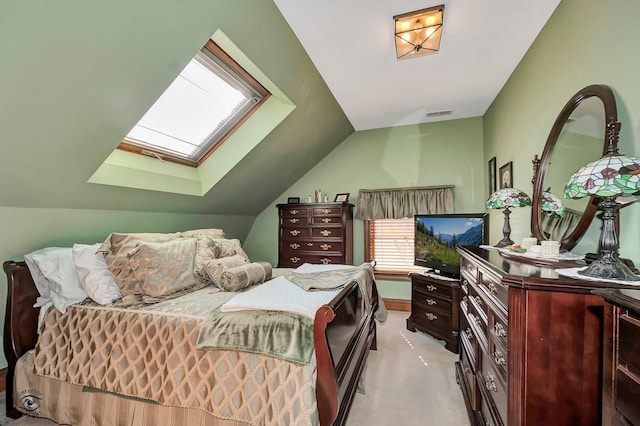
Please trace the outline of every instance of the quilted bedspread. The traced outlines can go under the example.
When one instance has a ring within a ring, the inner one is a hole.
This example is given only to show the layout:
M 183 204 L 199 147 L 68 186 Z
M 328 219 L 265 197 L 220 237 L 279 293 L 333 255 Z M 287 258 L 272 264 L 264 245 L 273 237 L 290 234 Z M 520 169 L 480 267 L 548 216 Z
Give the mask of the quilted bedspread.
M 228 300 L 235 293 L 224 293 L 208 287 L 180 297 L 153 305 L 131 308 L 104 307 L 87 302 L 69 307 L 64 315 L 55 309 L 48 310 L 42 323 L 34 361 L 36 374 L 70 383 L 150 400 L 168 406 L 200 409 L 220 418 L 238 420 L 257 425 L 318 425 L 315 391 L 316 371 L 315 356 L 309 365 L 294 364 L 281 359 L 253 353 L 196 349 L 198 335 L 203 321 L 209 312 Z

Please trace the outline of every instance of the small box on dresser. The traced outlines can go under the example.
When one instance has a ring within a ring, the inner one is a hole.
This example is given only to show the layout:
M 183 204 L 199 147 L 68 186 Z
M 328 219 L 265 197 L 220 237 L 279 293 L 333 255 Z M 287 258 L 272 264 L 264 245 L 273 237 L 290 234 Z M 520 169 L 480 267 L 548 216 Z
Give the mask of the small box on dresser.
M 445 347 L 454 353 L 458 353 L 459 315 L 460 289 L 459 280 L 443 277 L 439 277 L 435 274 L 411 273 L 412 290 L 411 305 L 411 314 L 407 321 L 407 329 L 413 332 L 417 329 L 445 342 Z
M 353 264 L 353 205 L 345 202 L 335 202 L 333 203 L 303 203 L 281 204 L 277 205 L 279 216 L 279 228 L 278 267 L 297 267 L 304 263 L 319 264 Z

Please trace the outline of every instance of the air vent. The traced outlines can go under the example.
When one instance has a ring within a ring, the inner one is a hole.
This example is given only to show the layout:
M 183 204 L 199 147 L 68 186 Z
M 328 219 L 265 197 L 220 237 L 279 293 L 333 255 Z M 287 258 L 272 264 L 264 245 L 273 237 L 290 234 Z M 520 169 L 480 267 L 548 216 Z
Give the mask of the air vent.
M 452 114 L 453 110 L 442 110 L 444 111 L 439 111 L 431 112 L 427 113 L 426 116 L 427 118 L 431 118 L 449 115 Z

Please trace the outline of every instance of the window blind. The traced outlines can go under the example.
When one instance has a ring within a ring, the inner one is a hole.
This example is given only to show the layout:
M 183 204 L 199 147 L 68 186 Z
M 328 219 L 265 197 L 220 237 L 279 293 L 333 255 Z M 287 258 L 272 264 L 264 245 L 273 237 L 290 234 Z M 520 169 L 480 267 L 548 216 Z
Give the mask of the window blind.
M 403 272 L 414 270 L 422 270 L 425 268 L 414 266 L 414 222 L 412 217 L 407 219 L 379 219 L 370 221 L 369 228 L 370 237 L 369 252 L 370 259 L 375 259 L 376 262 L 375 271 L 386 272 L 398 271 Z

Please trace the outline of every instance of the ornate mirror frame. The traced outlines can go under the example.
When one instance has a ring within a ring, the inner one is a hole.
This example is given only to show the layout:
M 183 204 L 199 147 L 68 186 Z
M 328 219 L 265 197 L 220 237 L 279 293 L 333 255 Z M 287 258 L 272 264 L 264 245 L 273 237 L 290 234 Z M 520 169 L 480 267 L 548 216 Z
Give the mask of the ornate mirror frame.
M 577 92 L 567 103 L 561 111 L 555 121 L 548 137 L 541 157 L 533 159 L 534 171 L 531 222 L 531 234 L 540 241 L 548 240 L 542 228 L 542 196 L 544 182 L 553 152 L 561 132 L 574 110 L 586 99 L 596 97 L 602 101 L 604 108 L 604 120 L 603 125 L 604 135 L 602 155 L 606 152 L 608 142 L 612 141 L 617 144 L 620 125 L 617 121 L 617 108 L 614 95 L 610 88 L 604 85 L 590 85 Z M 566 235 L 561 241 L 561 248 L 571 250 L 587 230 L 598 208 L 597 204 L 599 200 L 592 196 L 580 221 L 570 234 Z M 571 175 L 566 175 L 568 180 Z

